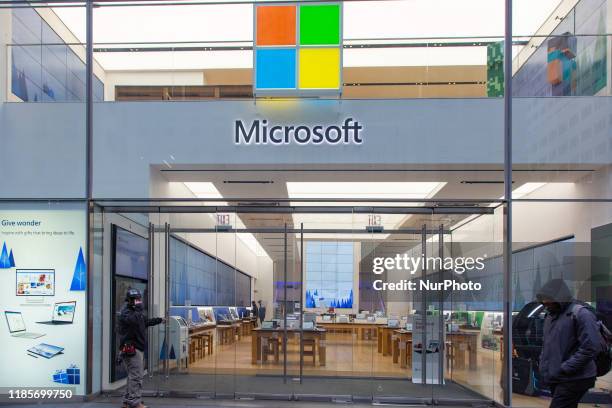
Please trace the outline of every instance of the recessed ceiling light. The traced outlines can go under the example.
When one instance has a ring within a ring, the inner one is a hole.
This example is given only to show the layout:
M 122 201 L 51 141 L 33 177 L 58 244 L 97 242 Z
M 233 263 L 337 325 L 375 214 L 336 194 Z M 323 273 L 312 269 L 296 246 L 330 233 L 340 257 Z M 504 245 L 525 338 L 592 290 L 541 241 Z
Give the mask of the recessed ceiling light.
M 418 199 L 429 198 L 439 191 L 446 183 L 436 182 L 286 182 L 289 198 L 294 200 L 319 198 L 324 199 L 353 199 L 356 201 L 365 199 L 369 200 L 374 199 L 380 199 L 381 202 L 387 199 Z

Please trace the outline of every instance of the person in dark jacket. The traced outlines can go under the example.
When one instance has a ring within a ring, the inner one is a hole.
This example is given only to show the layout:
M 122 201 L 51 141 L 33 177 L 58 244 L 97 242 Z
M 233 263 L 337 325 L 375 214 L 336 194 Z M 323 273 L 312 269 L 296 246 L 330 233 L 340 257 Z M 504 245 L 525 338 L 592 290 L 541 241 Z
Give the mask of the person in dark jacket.
M 146 328 L 164 322 L 163 318 L 157 318 L 147 319 L 144 314 L 144 306 L 142 300 L 142 294 L 136 289 L 131 288 L 127 290 L 125 302 L 120 312 L 118 321 L 120 338 L 120 354 L 126 371 L 128 376 L 127 381 L 127 385 L 123 400 L 123 408 L 146 408 L 142 403 L 142 383 L 144 367 L 144 352 L 146 349 Z
M 255 322 L 256 320 L 256 323 L 259 316 L 258 308 L 256 302 L 254 301 L 252 301 L 252 305 L 251 316 L 256 318 Z
M 258 303 L 259 303 L 258 314 L 260 322 L 260 325 L 265 320 L 266 312 L 266 308 L 263 304 L 261 300 L 259 300 Z
M 586 307 L 575 307 L 580 304 L 574 300 L 568 287 L 562 279 L 552 279 L 543 286 L 537 293 L 537 299 L 543 304 L 547 311 L 543 331 L 543 344 L 539 366 L 541 378 L 550 387 L 552 395 L 551 408 L 562 408 L 577 407 L 579 402 L 586 392 L 594 386 L 597 371 L 594 359 L 599 351 L 600 344 L 598 327 L 596 318 L 593 312 Z

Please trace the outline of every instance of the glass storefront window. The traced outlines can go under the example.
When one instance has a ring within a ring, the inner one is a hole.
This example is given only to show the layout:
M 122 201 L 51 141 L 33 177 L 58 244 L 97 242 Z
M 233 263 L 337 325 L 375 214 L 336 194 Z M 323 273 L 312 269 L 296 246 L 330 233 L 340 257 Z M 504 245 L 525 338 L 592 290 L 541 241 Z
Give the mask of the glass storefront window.
M 125 372 L 114 361 L 117 350 L 114 316 L 128 287 L 139 287 L 145 294 L 147 315 L 167 317 L 167 324 L 147 330 L 145 390 L 160 396 L 235 398 L 319 399 L 384 403 L 503 403 L 512 387 L 513 406 L 547 406 L 549 389 L 539 378 L 540 337 L 525 345 L 525 327 L 540 327 L 543 316 L 534 295 L 550 279 L 564 279 L 574 297 L 590 304 L 608 321 L 610 313 L 610 147 L 610 8 L 607 0 L 513 2 L 512 55 L 504 56 L 504 0 L 356 2 L 326 5 L 216 4 L 102 2 L 93 9 L 93 26 L 87 28 L 83 4 L 0 4 L 0 119 L 0 189 L 3 245 L 0 254 L 0 268 L 8 269 L 5 308 L 12 326 L 38 329 L 46 337 L 22 350 L 31 363 L 62 347 L 65 353 L 49 356 L 54 373 L 38 370 L 29 382 L 74 385 L 78 395 L 121 389 Z M 37 312 L 73 307 L 75 343 L 67 345 Z M 291 73 L 267 70 L 261 55 L 279 50 L 292 55 Z M 504 163 L 504 107 L 511 103 L 512 163 Z M 583 402 L 604 401 L 611 388 L 609 375 L 598 379 Z M 256 79 L 276 80 L 285 75 L 282 95 L 258 93 Z M 59 259 L 78 242 L 83 251 L 66 268 Z M 504 89 L 504 57 L 512 58 L 512 91 Z M 86 67 L 86 33 L 93 28 L 92 67 Z M 296 20 L 278 27 L 265 26 L 281 15 Z M 91 68 L 92 100 L 86 101 L 87 68 Z M 509 248 L 512 267 L 508 278 L 503 251 Z M 78 273 L 89 266 L 87 293 Z M 504 298 L 511 285 L 510 312 L 504 313 Z M 330 28 L 328 33 L 308 31 L 313 23 Z M 507 180 L 511 182 L 512 197 L 503 197 Z M 260 19 L 256 7 L 270 7 Z M 15 345 L 11 329 L 5 339 Z M 505 225 L 510 208 L 513 224 Z

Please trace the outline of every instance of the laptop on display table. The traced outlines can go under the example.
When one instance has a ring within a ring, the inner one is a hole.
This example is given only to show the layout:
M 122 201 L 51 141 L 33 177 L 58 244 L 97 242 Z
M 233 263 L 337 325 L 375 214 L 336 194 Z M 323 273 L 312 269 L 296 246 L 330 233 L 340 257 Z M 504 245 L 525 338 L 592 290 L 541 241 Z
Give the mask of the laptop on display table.
M 53 312 L 52 316 L 52 320 L 48 321 L 37 322 L 35 323 L 42 324 L 59 325 L 68 324 L 72 324 L 74 319 L 75 312 L 76 306 L 76 301 L 71 301 L 69 302 L 58 302 L 54 304 Z
M 389 319 L 388 322 L 388 327 L 391 328 L 399 328 L 400 324 L 400 321 L 397 319 Z
M 44 336 L 44 334 L 29 332 L 26 329 L 25 323 L 22 316 L 22 312 L 5 311 L 5 317 L 8 325 L 9 331 L 12 337 L 16 337 L 30 339 L 35 339 Z

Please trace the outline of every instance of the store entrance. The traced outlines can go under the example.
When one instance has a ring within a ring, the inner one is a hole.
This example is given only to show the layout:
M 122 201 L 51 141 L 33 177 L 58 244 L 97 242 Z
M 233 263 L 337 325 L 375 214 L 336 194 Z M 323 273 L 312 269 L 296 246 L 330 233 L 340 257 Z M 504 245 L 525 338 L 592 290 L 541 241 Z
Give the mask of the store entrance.
M 132 268 L 145 265 L 149 314 L 166 318 L 167 324 L 149 329 L 148 371 L 144 389 L 152 395 L 206 398 L 243 398 L 389 402 L 414 403 L 491 401 L 497 396 L 501 361 L 499 348 L 483 349 L 474 302 L 487 302 L 475 294 L 471 300 L 458 290 L 423 290 L 409 285 L 422 281 L 435 285 L 451 278 L 454 273 L 441 263 L 426 263 L 426 258 L 442 259 L 486 254 L 493 259 L 501 246 L 494 242 L 497 214 L 493 206 L 449 206 L 405 205 L 347 206 L 340 203 L 324 206 L 214 205 L 194 202 L 171 206 L 160 203 L 100 203 L 96 208 L 102 250 L 121 248 L 122 252 L 110 254 L 111 279 L 140 273 Z M 133 234 L 138 249 L 116 245 L 118 227 L 123 234 Z M 107 346 L 110 355 L 114 346 L 110 328 Z M 110 389 L 122 386 L 118 381 L 108 383 Z M 457 275 L 462 283 L 466 277 Z

